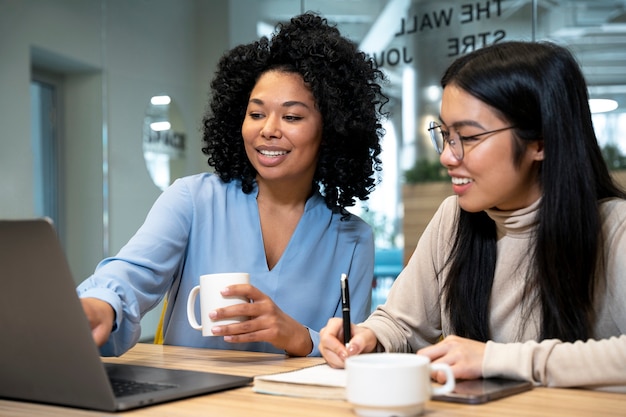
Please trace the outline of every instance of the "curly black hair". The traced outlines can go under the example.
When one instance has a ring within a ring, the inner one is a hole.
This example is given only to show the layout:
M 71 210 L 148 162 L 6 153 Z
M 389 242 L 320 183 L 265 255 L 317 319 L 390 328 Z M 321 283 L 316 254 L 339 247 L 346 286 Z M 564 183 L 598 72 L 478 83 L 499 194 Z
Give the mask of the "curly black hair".
M 313 180 L 313 188 L 321 192 L 328 207 L 346 214 L 345 207 L 355 205 L 355 199 L 366 200 L 377 183 L 374 173 L 382 170 L 379 155 L 381 151 L 380 140 L 384 133 L 381 122 L 384 116 L 383 107 L 389 100 L 382 92 L 384 75 L 367 55 L 357 49 L 356 45 L 341 35 L 337 28 L 328 24 L 327 20 L 313 13 L 305 13 L 277 26 L 278 31 L 269 40 L 266 36 L 253 43 L 235 47 L 221 58 L 211 86 L 212 94 L 207 113 L 203 120 L 203 153 L 208 155 L 208 163 L 225 183 L 240 179 L 243 193 L 251 193 L 255 183 L 256 171 L 248 160 L 244 147 L 241 129 L 249 99 L 249 95 L 260 76 L 267 71 L 276 70 L 300 74 L 312 92 L 323 120 L 322 142 L 316 171 Z

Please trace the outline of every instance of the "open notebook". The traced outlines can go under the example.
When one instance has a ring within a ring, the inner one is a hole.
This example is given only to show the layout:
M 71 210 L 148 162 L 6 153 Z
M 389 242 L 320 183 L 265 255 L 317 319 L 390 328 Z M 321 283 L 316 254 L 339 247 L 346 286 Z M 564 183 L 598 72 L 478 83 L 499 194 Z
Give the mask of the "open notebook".
M 119 411 L 247 385 L 253 379 L 240 376 L 115 364 L 103 364 L 75 290 L 66 260 L 52 225 L 46 219 L 28 220 L 0 221 L 0 398 L 20 400 L 107 411 Z
M 298 397 L 326 399 L 345 399 L 346 373 L 345 369 L 335 369 L 326 364 L 321 364 L 292 371 L 280 373 L 258 376 L 254 377 L 253 387 L 253 391 L 257 393 Z

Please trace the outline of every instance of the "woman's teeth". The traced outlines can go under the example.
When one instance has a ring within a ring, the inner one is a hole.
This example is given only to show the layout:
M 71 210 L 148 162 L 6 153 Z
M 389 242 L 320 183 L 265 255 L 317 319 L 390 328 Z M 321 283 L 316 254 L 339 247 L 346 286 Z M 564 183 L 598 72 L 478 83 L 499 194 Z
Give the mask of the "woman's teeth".
M 287 154 L 287 151 L 275 151 L 263 150 L 258 151 L 263 155 L 265 156 L 274 157 L 283 155 Z
M 453 184 L 458 185 L 462 185 L 467 184 L 473 181 L 471 178 L 466 178 L 452 177 L 451 179 Z

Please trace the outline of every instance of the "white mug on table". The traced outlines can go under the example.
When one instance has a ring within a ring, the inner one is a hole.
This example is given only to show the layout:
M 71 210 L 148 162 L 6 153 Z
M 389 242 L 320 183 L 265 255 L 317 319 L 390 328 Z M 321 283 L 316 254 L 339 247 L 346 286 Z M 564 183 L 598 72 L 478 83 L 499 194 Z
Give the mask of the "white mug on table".
M 433 364 L 427 356 L 407 353 L 372 353 L 349 357 L 346 361 L 345 366 L 347 374 L 346 399 L 351 403 L 356 414 L 360 416 L 414 416 L 422 413 L 425 403 L 434 395 L 440 395 L 451 392 L 455 386 L 455 378 L 449 365 L 441 363 Z M 431 379 L 431 372 L 440 370 L 446 374 L 446 383 L 438 387 L 433 386 Z
M 194 287 L 190 292 L 188 297 L 187 310 L 188 320 L 192 328 L 202 331 L 202 336 L 213 336 L 212 329 L 214 326 L 231 324 L 240 322 L 250 319 L 246 316 L 240 316 L 227 319 L 214 321 L 209 318 L 209 312 L 215 309 L 248 302 L 246 298 L 230 296 L 226 297 L 221 295 L 221 290 L 231 285 L 240 284 L 249 284 L 249 273 L 219 273 L 202 275 L 199 279 L 200 285 Z M 201 319 L 199 324 L 196 317 L 195 310 L 196 299 L 199 293 L 200 297 L 200 311 Z

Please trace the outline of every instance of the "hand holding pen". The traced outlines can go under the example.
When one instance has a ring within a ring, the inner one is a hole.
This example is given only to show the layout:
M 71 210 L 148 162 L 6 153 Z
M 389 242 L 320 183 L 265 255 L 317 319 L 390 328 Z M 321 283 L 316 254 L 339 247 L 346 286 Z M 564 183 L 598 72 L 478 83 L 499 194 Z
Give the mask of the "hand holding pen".
M 330 318 L 326 326 L 320 330 L 320 340 L 319 349 L 323 356 L 326 360 L 328 365 L 335 368 L 343 368 L 345 360 L 350 356 L 368 352 L 372 352 L 376 349 L 377 343 L 377 339 L 372 330 L 362 326 L 354 326 L 352 333 L 348 278 L 346 274 L 341 274 L 341 292 L 342 318 L 336 317 Z

